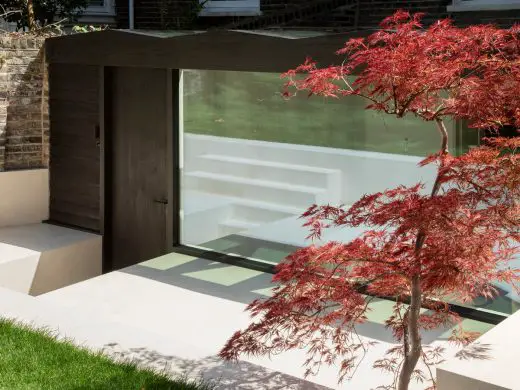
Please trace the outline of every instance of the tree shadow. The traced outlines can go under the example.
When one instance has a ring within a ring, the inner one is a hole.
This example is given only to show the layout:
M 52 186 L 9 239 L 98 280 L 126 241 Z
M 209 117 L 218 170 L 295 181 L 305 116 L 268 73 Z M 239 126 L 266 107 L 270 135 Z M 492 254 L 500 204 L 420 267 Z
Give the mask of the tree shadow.
M 491 351 L 492 349 L 490 344 L 484 344 L 477 341 L 471 344 L 459 351 L 455 354 L 455 358 L 462 360 L 470 360 L 474 359 L 477 360 L 491 360 Z
M 140 367 L 150 369 L 175 377 L 182 377 L 193 380 L 200 380 L 215 385 L 216 390 L 284 390 L 288 389 L 301 390 L 327 390 L 330 388 L 319 385 L 285 374 L 243 361 L 236 363 L 225 362 L 216 356 L 210 356 L 197 360 L 185 359 L 175 356 L 162 354 L 156 351 L 145 348 L 122 348 L 118 343 L 112 343 L 104 346 L 102 352 L 116 361 L 132 362 Z
M 166 269 L 151 268 L 143 264 L 135 265 L 118 271 L 142 277 L 188 290 L 241 303 L 246 305 L 257 299 L 265 299 L 267 296 L 265 292 L 274 286 L 271 280 L 273 275 L 229 265 L 200 258 L 193 258 L 193 260 L 175 265 L 173 260 L 171 267 Z M 368 321 L 357 326 L 357 331 L 359 335 L 381 342 L 396 343 L 391 331 L 386 328 L 382 320 L 377 321 Z M 422 333 L 423 343 L 428 344 L 439 339 L 439 336 L 447 330 L 441 328 Z M 384 304 L 392 305 L 393 301 L 378 299 Z M 169 254 L 174 260 L 176 253 Z M 222 281 L 222 274 L 226 275 L 226 279 Z M 391 311 L 390 307 L 384 309 Z

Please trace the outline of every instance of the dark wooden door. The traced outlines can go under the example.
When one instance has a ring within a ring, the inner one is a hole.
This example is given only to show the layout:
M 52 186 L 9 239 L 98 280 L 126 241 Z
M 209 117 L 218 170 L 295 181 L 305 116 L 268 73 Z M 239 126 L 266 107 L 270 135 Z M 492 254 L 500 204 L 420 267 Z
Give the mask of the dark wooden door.
M 110 102 L 111 120 L 105 131 L 110 138 L 107 156 L 111 170 L 109 176 L 111 191 L 107 212 L 109 216 L 110 260 L 112 269 L 120 269 L 161 255 L 166 252 L 166 229 L 168 201 L 167 181 L 167 92 L 167 69 L 124 68 L 110 68 L 109 76 L 104 79 L 111 84 Z

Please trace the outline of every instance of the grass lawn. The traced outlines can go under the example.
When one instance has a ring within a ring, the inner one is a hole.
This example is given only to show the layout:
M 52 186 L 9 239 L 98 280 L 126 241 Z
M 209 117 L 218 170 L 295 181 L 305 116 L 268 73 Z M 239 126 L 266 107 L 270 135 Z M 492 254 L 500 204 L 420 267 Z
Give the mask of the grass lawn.
M 19 390 L 66 390 L 108 389 L 127 390 L 209 390 L 213 387 L 207 385 L 187 382 L 182 380 L 173 380 L 154 372 L 141 369 L 132 364 L 122 364 L 116 363 L 104 356 L 80 349 L 67 342 L 57 341 L 49 332 L 33 330 L 25 326 L 19 325 L 7 320 L 0 319 L 0 389 Z
M 184 72 L 184 99 L 183 103 L 184 119 L 184 132 L 189 133 L 286 143 L 423 156 L 436 151 L 439 141 L 438 133 L 433 123 L 426 123 L 410 115 L 400 119 L 365 109 L 366 101 L 357 97 L 348 97 L 340 99 L 314 97 L 308 98 L 304 93 L 289 100 L 284 100 L 280 94 L 284 82 L 276 73 L 235 72 L 227 71 L 188 70 Z

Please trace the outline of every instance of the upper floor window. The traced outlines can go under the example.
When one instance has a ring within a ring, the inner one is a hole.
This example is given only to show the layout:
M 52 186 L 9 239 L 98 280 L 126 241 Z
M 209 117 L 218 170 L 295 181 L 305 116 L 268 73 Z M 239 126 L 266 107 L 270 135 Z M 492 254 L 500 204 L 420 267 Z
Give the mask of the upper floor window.
M 89 0 L 88 5 L 83 14 L 88 16 L 101 15 L 115 15 L 115 11 L 114 0 Z
M 451 5 L 447 7 L 449 12 L 466 12 L 473 11 L 496 10 L 501 10 L 520 9 L 520 0 L 453 0 Z
M 200 0 L 200 3 L 204 6 L 199 14 L 201 16 L 252 16 L 260 14 L 260 0 Z

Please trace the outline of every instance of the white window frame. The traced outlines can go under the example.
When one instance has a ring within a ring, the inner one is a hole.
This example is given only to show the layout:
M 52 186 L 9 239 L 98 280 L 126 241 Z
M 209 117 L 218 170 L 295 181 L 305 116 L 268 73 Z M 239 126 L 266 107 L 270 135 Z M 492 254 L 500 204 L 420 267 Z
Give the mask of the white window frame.
M 114 16 L 116 15 L 115 8 L 115 0 L 103 0 L 104 5 L 102 6 L 88 6 L 84 11 L 82 15 L 83 16 Z
M 203 6 L 202 10 L 200 11 L 199 16 L 255 16 L 261 14 L 260 7 L 260 0 L 222 0 L 218 1 L 210 0 L 206 1 L 200 0 L 200 2 Z
M 446 8 L 450 12 L 460 12 L 483 11 L 495 11 L 516 9 L 520 9 L 520 0 L 453 0 L 451 5 Z

